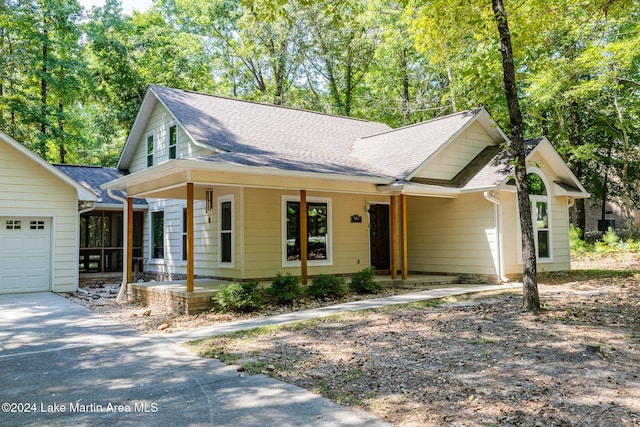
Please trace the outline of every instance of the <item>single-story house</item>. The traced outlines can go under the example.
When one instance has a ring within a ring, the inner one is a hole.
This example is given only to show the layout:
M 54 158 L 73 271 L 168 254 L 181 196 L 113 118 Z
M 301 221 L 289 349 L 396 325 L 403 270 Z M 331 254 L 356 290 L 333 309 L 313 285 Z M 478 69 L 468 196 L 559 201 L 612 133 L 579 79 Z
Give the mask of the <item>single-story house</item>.
M 78 232 L 81 213 L 93 209 L 98 199 L 96 195 L 39 157 L 21 144 L 0 131 L 0 293 L 49 291 L 66 292 L 76 290 L 78 285 L 78 255 L 79 251 Z
M 145 269 L 161 278 L 187 278 L 187 290 L 193 289 L 194 276 L 239 280 L 272 277 L 279 271 L 302 276 L 322 274 L 351 274 L 369 266 L 391 275 L 405 278 L 412 273 L 436 273 L 504 280 L 522 273 L 518 209 L 509 161 L 504 158 L 504 145 L 509 139 L 483 107 L 396 129 L 381 123 L 150 85 L 116 167 L 131 173 L 101 186 L 105 189 L 125 191 L 129 198 L 127 213 L 132 211 L 132 198 L 145 198 L 148 205 L 143 235 Z M 536 184 L 531 199 L 540 271 L 570 270 L 568 209 L 575 199 L 590 196 L 546 138 L 539 138 L 527 141 L 527 167 Z M 126 259 L 130 266 L 133 248 L 129 242 Z

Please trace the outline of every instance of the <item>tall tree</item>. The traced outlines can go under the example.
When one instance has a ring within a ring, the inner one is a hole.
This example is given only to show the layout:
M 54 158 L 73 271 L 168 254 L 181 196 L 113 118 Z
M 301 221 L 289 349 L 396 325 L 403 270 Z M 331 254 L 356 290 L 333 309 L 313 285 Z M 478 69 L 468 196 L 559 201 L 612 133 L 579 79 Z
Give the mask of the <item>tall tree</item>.
M 519 211 L 519 220 L 522 237 L 521 253 L 523 262 L 523 308 L 536 313 L 540 309 L 537 282 L 536 252 L 526 166 L 526 153 L 524 141 L 524 121 L 520 107 L 518 88 L 516 84 L 516 68 L 507 14 L 502 0 L 493 0 L 491 9 L 482 1 L 457 1 L 433 0 L 424 5 L 418 12 L 415 31 L 419 42 L 423 43 L 424 49 L 445 67 L 449 67 L 447 59 L 455 59 L 458 65 L 461 61 L 463 66 L 458 68 L 459 72 L 474 76 L 474 84 L 483 88 L 491 88 L 489 93 L 496 94 L 500 89 L 499 81 L 503 82 L 501 91 L 502 95 L 496 98 L 505 103 L 508 116 L 508 122 L 503 121 L 510 135 L 508 154 L 514 169 Z M 489 46 L 495 46 L 496 26 L 500 50 L 493 49 L 502 60 L 497 62 L 493 54 L 486 50 Z M 470 66 L 485 57 L 485 64 L 479 69 Z M 485 98 L 481 93 L 476 100 Z M 482 85 L 478 85 L 477 81 L 482 81 Z M 455 21 L 455 26 L 450 26 Z
M 523 305 L 525 309 L 534 312 L 539 312 L 540 304 L 537 283 L 536 253 L 526 167 L 526 153 L 523 132 L 523 121 L 519 101 L 512 47 L 507 14 L 502 0 L 492 0 L 492 6 L 500 38 L 500 49 L 502 56 L 503 78 L 510 119 L 510 142 L 509 146 L 510 156 L 513 160 L 515 178 L 520 216 L 520 225 L 522 236 L 523 282 Z
M 9 89 L 6 93 L 11 116 L 10 133 L 27 144 L 44 158 L 53 161 L 66 161 L 67 145 L 80 143 L 77 130 L 80 124 L 69 117 L 65 109 L 80 96 L 81 88 L 80 78 L 84 65 L 79 44 L 80 33 L 77 27 L 82 13 L 77 0 L 30 0 L 17 3 L 11 1 L 3 4 L 4 38 L 3 48 L 8 54 L 6 60 L 12 67 L 1 77 L 6 80 L 1 84 Z

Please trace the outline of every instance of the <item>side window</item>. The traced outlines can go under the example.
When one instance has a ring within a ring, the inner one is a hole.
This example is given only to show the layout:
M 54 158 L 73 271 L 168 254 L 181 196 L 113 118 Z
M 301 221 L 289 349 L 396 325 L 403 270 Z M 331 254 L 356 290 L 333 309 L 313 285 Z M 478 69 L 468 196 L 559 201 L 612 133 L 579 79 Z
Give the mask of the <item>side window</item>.
M 147 144 L 147 167 L 149 167 L 153 165 L 154 159 L 154 138 L 153 134 L 149 134 L 146 138 Z
M 164 211 L 151 212 L 151 249 L 152 251 L 151 258 L 158 259 L 164 259 L 165 255 L 164 250 Z
M 173 125 L 169 127 L 168 139 L 168 153 L 169 159 L 176 159 L 177 157 L 177 129 L 176 125 Z
M 185 261 L 187 260 L 187 209 L 183 207 L 182 222 L 182 260 Z
M 544 181 L 541 176 L 535 173 L 529 173 L 527 177 L 529 185 L 529 190 L 532 208 L 532 214 L 534 233 L 534 238 L 536 245 L 538 259 L 551 259 L 551 239 L 550 214 L 551 216 L 549 195 Z
M 232 195 L 218 197 L 218 218 L 219 244 L 218 259 L 221 266 L 233 267 L 234 239 L 234 222 L 233 207 L 234 197 Z

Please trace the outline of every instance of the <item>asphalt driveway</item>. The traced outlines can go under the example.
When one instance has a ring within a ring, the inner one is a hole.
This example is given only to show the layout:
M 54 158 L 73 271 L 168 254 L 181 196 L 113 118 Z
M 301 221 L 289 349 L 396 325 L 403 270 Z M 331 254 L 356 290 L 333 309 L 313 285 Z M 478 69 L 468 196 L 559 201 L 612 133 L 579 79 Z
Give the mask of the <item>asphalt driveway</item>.
M 200 358 L 176 344 L 159 337 L 146 336 L 52 293 L 0 295 L 0 425 L 74 426 L 121 425 L 183 426 L 188 425 L 237 426 L 310 426 L 387 425 L 369 414 L 339 406 L 326 399 L 302 389 L 262 375 L 241 376 L 236 370 L 215 360 Z

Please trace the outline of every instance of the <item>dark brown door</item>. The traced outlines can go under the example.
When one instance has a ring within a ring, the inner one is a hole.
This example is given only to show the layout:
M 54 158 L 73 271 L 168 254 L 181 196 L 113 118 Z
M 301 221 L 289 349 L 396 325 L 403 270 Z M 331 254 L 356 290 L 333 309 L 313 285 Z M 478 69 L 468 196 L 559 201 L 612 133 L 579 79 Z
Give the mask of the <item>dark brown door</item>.
M 390 247 L 389 212 L 389 205 L 371 205 L 369 209 L 370 223 L 370 239 L 371 265 L 378 271 L 390 270 Z

